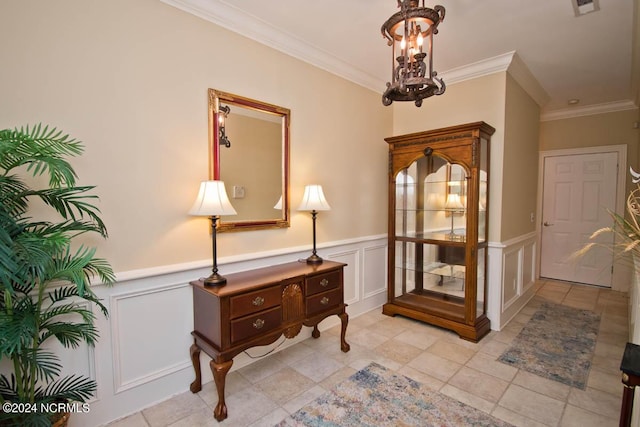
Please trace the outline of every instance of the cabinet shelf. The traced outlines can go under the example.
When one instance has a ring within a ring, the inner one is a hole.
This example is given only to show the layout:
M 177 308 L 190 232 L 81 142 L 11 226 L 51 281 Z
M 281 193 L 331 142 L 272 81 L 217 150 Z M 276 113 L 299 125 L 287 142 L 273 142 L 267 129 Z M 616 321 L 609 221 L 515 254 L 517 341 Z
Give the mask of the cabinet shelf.
M 466 267 L 464 265 L 448 264 L 440 262 L 436 262 L 427 264 L 417 265 L 411 262 L 407 262 L 403 265 L 396 265 L 397 268 L 403 271 L 409 271 L 417 273 L 428 274 L 443 277 L 448 277 L 460 279 L 464 279 Z
M 401 214 L 408 213 L 438 213 L 453 214 L 457 216 L 463 216 L 466 212 L 466 208 L 461 208 L 451 209 L 435 207 L 426 207 L 421 209 L 411 208 L 397 208 L 396 212 Z
M 426 187 L 432 186 L 445 185 L 453 183 L 464 183 L 465 179 L 452 179 L 450 180 L 431 180 L 425 183 Z M 411 182 L 406 184 L 402 182 L 396 184 L 397 187 L 403 187 L 405 186 L 410 187 L 414 187 L 414 188 L 422 185 L 421 183 Z
M 447 244 L 457 246 L 464 246 L 467 237 L 463 234 L 452 234 L 448 231 L 444 232 L 422 232 L 424 233 L 416 232 L 406 233 L 402 235 L 396 235 L 395 238 L 398 241 L 416 242 L 420 243 L 437 244 Z
M 487 292 L 487 237 L 489 209 L 487 195 L 489 176 L 489 145 L 494 129 L 482 121 L 453 127 L 387 138 L 389 146 L 389 194 L 388 297 L 382 313 L 393 316 L 401 315 L 453 330 L 462 338 L 477 342 L 490 331 L 490 324 L 486 314 L 485 296 Z

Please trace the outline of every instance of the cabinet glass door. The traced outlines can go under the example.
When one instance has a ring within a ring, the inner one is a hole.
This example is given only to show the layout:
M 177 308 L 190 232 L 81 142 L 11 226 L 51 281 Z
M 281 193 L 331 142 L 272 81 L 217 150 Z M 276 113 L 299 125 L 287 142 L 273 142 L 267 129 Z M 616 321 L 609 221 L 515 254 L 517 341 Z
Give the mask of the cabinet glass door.
M 476 297 L 476 317 L 486 313 L 486 297 L 485 293 L 486 285 L 486 271 L 487 267 L 486 260 L 486 242 L 487 238 L 486 233 L 488 222 L 487 212 L 488 208 L 488 147 L 489 141 L 485 138 L 480 138 L 480 157 L 479 180 L 478 205 L 478 246 L 477 269 L 477 277 L 476 284 L 477 288 Z
M 429 302 L 430 308 L 438 310 L 454 318 L 464 318 L 466 229 L 467 219 L 467 173 L 461 165 L 450 163 L 442 157 L 433 155 L 419 159 L 396 175 L 395 246 L 395 272 L 394 295 L 397 301 L 405 301 L 409 304 L 419 304 L 420 298 L 427 296 L 434 300 Z

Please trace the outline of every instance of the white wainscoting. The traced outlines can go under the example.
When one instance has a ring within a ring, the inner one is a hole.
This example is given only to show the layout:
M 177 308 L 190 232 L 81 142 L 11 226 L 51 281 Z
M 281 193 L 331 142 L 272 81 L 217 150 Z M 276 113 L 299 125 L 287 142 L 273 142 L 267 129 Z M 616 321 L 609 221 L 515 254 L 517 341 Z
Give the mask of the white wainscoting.
M 191 280 L 210 275 L 210 263 L 205 261 L 122 273 L 118 274 L 118 283 L 112 287 L 99 286 L 94 289 L 111 312 L 108 320 L 96 311 L 101 337 L 95 348 L 82 347 L 72 352 L 62 352 L 63 363 L 74 372 L 88 374 L 98 381 L 98 391 L 88 413 L 74 414 L 71 418 L 70 427 L 100 426 L 158 403 L 175 395 L 187 392 L 194 376 L 189 354 L 193 324 Z M 499 330 L 534 296 L 536 237 L 533 233 L 501 244 L 489 243 L 488 278 L 489 282 L 488 313 L 492 329 Z M 386 303 L 387 253 L 387 236 L 373 236 L 363 238 L 320 245 L 318 252 L 323 258 L 346 263 L 344 280 L 347 311 L 351 319 Z M 310 252 L 307 248 L 292 248 L 287 250 L 218 259 L 221 273 L 228 274 L 306 258 Z M 254 348 L 234 358 L 233 370 L 243 367 L 274 351 L 278 351 L 311 336 L 311 328 L 304 328 L 296 338 L 289 340 L 282 339 L 269 346 Z M 203 352 L 201 356 L 203 382 L 213 380 L 208 365 L 209 359 Z M 319 325 L 321 331 L 339 324 L 338 316 L 330 316 Z
M 501 330 L 524 306 L 534 296 L 536 274 L 535 270 L 537 249 L 536 233 L 534 232 L 500 244 L 490 243 L 489 248 L 488 284 L 489 294 L 487 312 L 493 330 Z
M 95 348 L 82 347 L 71 352 L 62 351 L 63 363 L 77 373 L 88 374 L 98 381 L 98 391 L 88 413 L 72 414 L 70 427 L 99 426 L 141 410 L 167 399 L 174 395 L 188 392 L 194 375 L 189 355 L 193 325 L 192 293 L 189 281 L 210 275 L 210 263 L 204 260 L 200 262 L 117 274 L 118 283 L 112 287 L 98 286 L 94 289 L 109 309 L 110 315 L 108 319 L 96 312 L 101 337 Z M 345 301 L 349 306 L 347 311 L 351 319 L 386 303 L 386 281 L 387 239 L 384 235 L 331 243 L 319 246 L 319 254 L 324 258 L 348 264 L 344 273 Z M 307 248 L 293 248 L 288 250 L 219 259 L 220 272 L 226 274 L 287 262 L 308 256 L 310 252 Z M 302 332 L 292 340 L 279 340 L 271 346 L 255 348 L 234 358 L 233 370 L 246 366 L 280 345 L 278 351 L 311 336 L 311 328 L 303 328 Z M 209 358 L 202 352 L 203 382 L 212 381 L 212 376 L 208 366 Z M 319 325 L 321 331 L 340 323 L 337 316 L 330 316 Z

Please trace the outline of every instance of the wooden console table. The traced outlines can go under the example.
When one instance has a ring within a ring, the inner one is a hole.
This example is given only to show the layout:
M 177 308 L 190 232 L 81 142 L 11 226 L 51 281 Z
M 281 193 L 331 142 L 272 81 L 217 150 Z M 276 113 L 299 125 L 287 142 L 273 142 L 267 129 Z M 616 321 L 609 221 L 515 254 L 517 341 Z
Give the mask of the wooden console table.
M 219 422 L 228 417 L 224 394 L 226 376 L 233 363 L 233 357 L 249 348 L 274 343 L 282 334 L 287 338 L 293 338 L 300 332 L 302 325 L 313 327 L 312 336 L 317 339 L 320 335 L 317 325 L 329 315 L 338 315 L 341 320 L 341 351 L 348 352 L 350 347 L 345 338 L 348 321 L 343 293 L 343 269 L 346 264 L 324 260 L 323 264 L 311 265 L 301 262 L 293 262 L 227 275 L 227 284 L 220 287 L 205 287 L 202 280 L 192 282 L 194 309 L 194 343 L 189 350 L 196 377 L 189 389 L 194 393 L 201 391 L 201 371 L 199 355 L 202 350 L 213 359 L 210 364 L 218 395 L 218 402 L 214 410 L 214 416 Z

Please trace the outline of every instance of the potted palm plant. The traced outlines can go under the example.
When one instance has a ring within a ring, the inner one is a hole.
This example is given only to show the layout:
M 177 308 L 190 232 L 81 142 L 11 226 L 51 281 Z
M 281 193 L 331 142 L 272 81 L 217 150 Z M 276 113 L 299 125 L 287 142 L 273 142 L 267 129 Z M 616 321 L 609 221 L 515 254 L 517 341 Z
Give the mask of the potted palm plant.
M 84 343 L 93 345 L 98 337 L 92 305 L 106 316 L 108 311 L 91 289 L 91 281 L 95 278 L 106 284 L 114 283 L 115 276 L 108 262 L 95 256 L 95 249 L 74 243 L 77 236 L 95 232 L 106 239 L 107 231 L 95 203 L 98 197 L 91 194 L 94 186 L 76 186 L 76 173 L 66 158 L 81 154 L 84 148 L 82 143 L 55 129 L 39 125 L 32 127 L 0 130 L 0 404 L 0 426 L 34 426 L 65 425 L 71 408 L 81 409 L 87 406 L 71 406 L 87 402 L 96 390 L 96 382 L 80 375 L 61 376 L 62 368 L 60 360 L 48 346 L 48 342 L 56 340 L 65 348 L 75 348 Z M 52 212 L 36 219 L 29 204 L 36 201 Z M 46 179 L 48 184 L 39 186 Z

